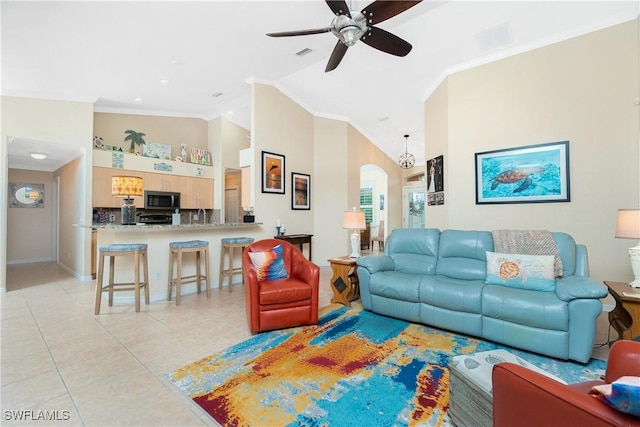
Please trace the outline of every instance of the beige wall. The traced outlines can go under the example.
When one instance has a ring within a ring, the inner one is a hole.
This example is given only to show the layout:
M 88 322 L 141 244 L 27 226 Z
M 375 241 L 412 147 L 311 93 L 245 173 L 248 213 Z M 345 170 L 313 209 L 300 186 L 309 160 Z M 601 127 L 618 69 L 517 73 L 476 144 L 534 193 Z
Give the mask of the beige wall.
M 277 218 L 285 225 L 287 234 L 314 234 L 314 218 L 311 210 L 291 210 L 291 172 L 311 174 L 311 188 L 312 210 L 315 206 L 313 202 L 316 192 L 320 191 L 314 180 L 314 118 L 311 114 L 274 87 L 256 83 L 252 85 L 253 99 L 253 127 L 251 131 L 254 147 L 254 161 L 255 209 L 256 221 L 264 222 L 263 233 L 264 237 L 275 236 L 275 225 Z M 262 150 L 285 156 L 284 180 L 285 194 L 262 193 L 261 168 Z
M 360 172 L 361 166 L 368 164 L 375 165 L 381 168 L 387 175 L 387 198 L 385 204 L 387 223 L 386 227 L 388 231 L 402 227 L 402 202 L 403 170 L 397 164 L 395 160 L 390 158 L 353 127 L 354 126 L 348 125 L 348 159 L 349 163 L 348 180 L 348 206 L 359 206 Z
M 9 169 L 8 181 L 17 183 L 44 184 L 44 204 L 42 208 L 8 208 L 7 213 L 7 221 L 10 225 L 7 230 L 7 264 L 30 262 L 52 261 L 54 254 L 52 246 L 52 238 L 55 225 L 53 223 L 53 173 L 47 172 L 17 169 Z
M 449 157 L 448 153 L 449 135 L 449 79 L 447 79 L 433 92 L 425 104 L 424 111 L 425 141 L 425 159 L 430 159 L 443 155 L 445 201 L 443 205 L 435 205 L 429 206 L 427 202 L 425 204 L 425 225 L 429 228 L 437 228 L 444 229 L 449 228 L 449 212 L 454 203 L 450 203 L 451 196 L 455 193 L 450 191 L 451 180 L 449 178 Z M 426 172 L 426 164 L 424 167 Z
M 401 194 L 402 172 L 393 160 L 388 157 L 352 126 L 343 121 L 319 117 L 315 117 L 277 89 L 269 85 L 254 84 L 253 136 L 256 166 L 255 183 L 256 221 L 264 222 L 263 233 L 266 237 L 274 235 L 276 219 L 284 223 L 289 234 L 309 233 L 314 235 L 314 262 L 325 266 L 328 258 L 347 254 L 349 250 L 349 233 L 342 228 L 342 216 L 345 209 L 359 205 L 360 168 L 367 163 L 380 167 L 388 176 L 387 207 L 388 220 L 395 227 L 399 227 L 401 220 Z M 285 155 L 285 195 L 275 194 L 265 194 L 261 192 L 261 164 L 262 150 Z M 291 172 L 311 174 L 311 210 L 291 210 Z
M 613 238 L 617 208 L 638 208 L 640 191 L 639 150 L 640 113 L 633 101 L 639 94 L 639 41 L 638 21 L 633 21 L 452 75 L 425 103 L 427 156 L 445 154 L 445 216 L 428 215 L 428 227 L 492 230 L 497 228 L 542 229 L 568 232 L 579 242 L 587 245 L 590 257 L 591 274 L 595 279 L 628 281 L 632 277 L 626 249 L 634 242 Z M 553 203 L 497 205 L 475 205 L 474 154 L 479 152 L 563 140 L 570 140 L 571 203 Z M 442 129 L 438 124 L 446 123 L 447 129 Z
M 317 255 L 316 262 L 326 262 L 330 258 L 349 253 L 349 231 L 342 229 L 342 222 L 343 212 L 354 202 L 349 199 L 347 190 L 348 170 L 348 124 L 342 121 L 319 117 L 314 119 L 314 144 L 313 148 L 314 164 L 314 172 L 311 177 L 312 194 L 311 209 L 313 214 L 316 233 L 314 245 Z
M 121 147 L 124 151 L 128 151 L 130 147 L 130 141 L 125 142 L 126 130 L 133 130 L 146 134 L 143 138 L 147 142 L 166 144 L 172 146 L 172 159 L 180 154 L 180 143 L 186 143 L 187 147 L 208 148 L 207 131 L 207 121 L 195 118 L 124 114 L 95 112 L 94 117 L 94 135 L 103 138 L 104 144 Z M 137 150 L 142 150 L 141 146 L 137 146 Z
M 33 139 L 55 143 L 72 145 L 82 148 L 86 153 L 91 149 L 93 136 L 93 105 L 87 103 L 8 97 L 2 97 L 0 103 L 1 128 L 0 133 L 0 172 L 2 176 L 1 182 L 7 183 L 8 177 L 7 152 L 9 137 Z M 79 206 L 79 210 L 67 213 L 70 219 L 76 222 L 84 222 L 85 218 L 91 219 L 91 162 L 87 161 L 82 164 L 84 180 L 78 184 L 75 193 Z M 82 252 L 82 247 L 90 248 L 91 236 L 89 230 L 75 228 L 67 235 L 60 235 L 60 240 L 67 239 L 77 246 L 78 262 L 82 267 L 72 273 L 82 277 L 90 276 L 90 254 Z M 0 293 L 6 289 L 7 214 L 7 185 L 0 185 Z
M 58 244 L 59 251 L 58 256 L 59 263 L 70 272 L 75 273 L 83 272 L 83 276 L 91 276 L 91 266 L 90 247 L 78 231 L 87 229 L 76 227 L 72 224 L 89 223 L 92 217 L 88 217 L 86 222 L 79 219 L 77 213 L 82 211 L 83 203 L 77 196 L 77 189 L 81 188 L 85 179 L 85 160 L 84 155 L 73 160 L 54 172 L 54 179 L 59 179 L 59 216 L 58 225 L 60 238 Z

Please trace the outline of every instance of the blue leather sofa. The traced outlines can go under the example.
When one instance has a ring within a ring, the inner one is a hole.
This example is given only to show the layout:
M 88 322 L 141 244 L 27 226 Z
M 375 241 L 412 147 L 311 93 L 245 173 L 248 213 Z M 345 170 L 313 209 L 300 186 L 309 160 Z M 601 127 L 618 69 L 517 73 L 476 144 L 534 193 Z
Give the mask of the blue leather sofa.
M 552 232 L 563 266 L 563 276 L 556 280 L 555 291 L 537 291 L 484 283 L 487 271 L 486 251 L 494 251 L 492 232 L 486 231 L 472 231 L 425 229 L 396 229 L 386 239 L 384 255 L 368 255 L 357 260 L 362 305 L 365 309 L 376 313 L 474 336 L 511 346 L 561 359 L 569 359 L 584 363 L 590 359 L 595 339 L 596 319 L 603 309 L 600 299 L 607 296 L 606 286 L 589 279 L 587 250 L 566 233 Z

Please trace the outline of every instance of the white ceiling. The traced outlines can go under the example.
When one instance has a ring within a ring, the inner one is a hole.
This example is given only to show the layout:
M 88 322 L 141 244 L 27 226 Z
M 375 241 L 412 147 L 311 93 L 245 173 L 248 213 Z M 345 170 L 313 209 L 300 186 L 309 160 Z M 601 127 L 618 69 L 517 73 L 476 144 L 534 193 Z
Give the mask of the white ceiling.
M 1 1 L 2 39 L 1 95 L 92 102 L 96 111 L 212 118 L 222 115 L 250 130 L 249 80 L 272 84 L 316 115 L 346 119 L 394 160 L 405 151 L 403 134 L 409 134 L 408 149 L 422 165 L 424 161 L 423 101 L 448 74 L 636 18 L 639 12 L 639 0 L 613 1 L 424 1 L 404 13 L 377 25 L 412 43 L 414 49 L 404 58 L 388 55 L 361 43 L 349 49 L 339 68 L 327 74 L 323 70 L 337 40 L 331 33 L 287 38 L 269 38 L 264 33 L 329 26 L 333 15 L 324 1 L 165 1 L 115 2 Z M 18 134 L 9 151 L 10 168 L 17 157 L 24 157 L 37 141 L 23 141 Z M 361 10 L 370 1 L 351 1 L 351 9 Z M 307 47 L 314 50 L 302 58 L 293 54 Z M 224 94 L 218 98 L 211 96 L 218 91 Z

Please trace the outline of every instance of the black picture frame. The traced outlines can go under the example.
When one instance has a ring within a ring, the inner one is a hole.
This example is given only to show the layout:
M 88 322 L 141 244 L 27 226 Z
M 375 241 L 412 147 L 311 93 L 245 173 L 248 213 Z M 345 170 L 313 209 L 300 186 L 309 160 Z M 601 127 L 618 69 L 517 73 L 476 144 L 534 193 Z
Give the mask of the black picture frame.
M 569 141 L 556 142 L 533 145 L 483 152 L 475 154 L 476 204 L 544 203 L 553 202 L 570 202 L 570 192 Z
M 262 151 L 262 193 L 285 194 L 285 155 Z
M 310 175 L 296 172 L 291 172 L 291 186 L 292 190 L 291 195 L 291 210 L 310 210 L 311 200 L 311 188 Z

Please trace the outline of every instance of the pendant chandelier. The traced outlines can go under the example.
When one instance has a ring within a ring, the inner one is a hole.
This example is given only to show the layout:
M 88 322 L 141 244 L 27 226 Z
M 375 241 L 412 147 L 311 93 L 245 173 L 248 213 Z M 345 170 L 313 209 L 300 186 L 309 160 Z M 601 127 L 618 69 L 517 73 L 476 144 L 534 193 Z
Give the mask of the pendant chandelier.
M 409 169 L 413 167 L 415 163 L 415 157 L 407 151 L 407 144 L 409 135 L 404 135 L 405 141 L 405 153 L 401 155 L 398 161 L 399 166 L 404 169 Z

